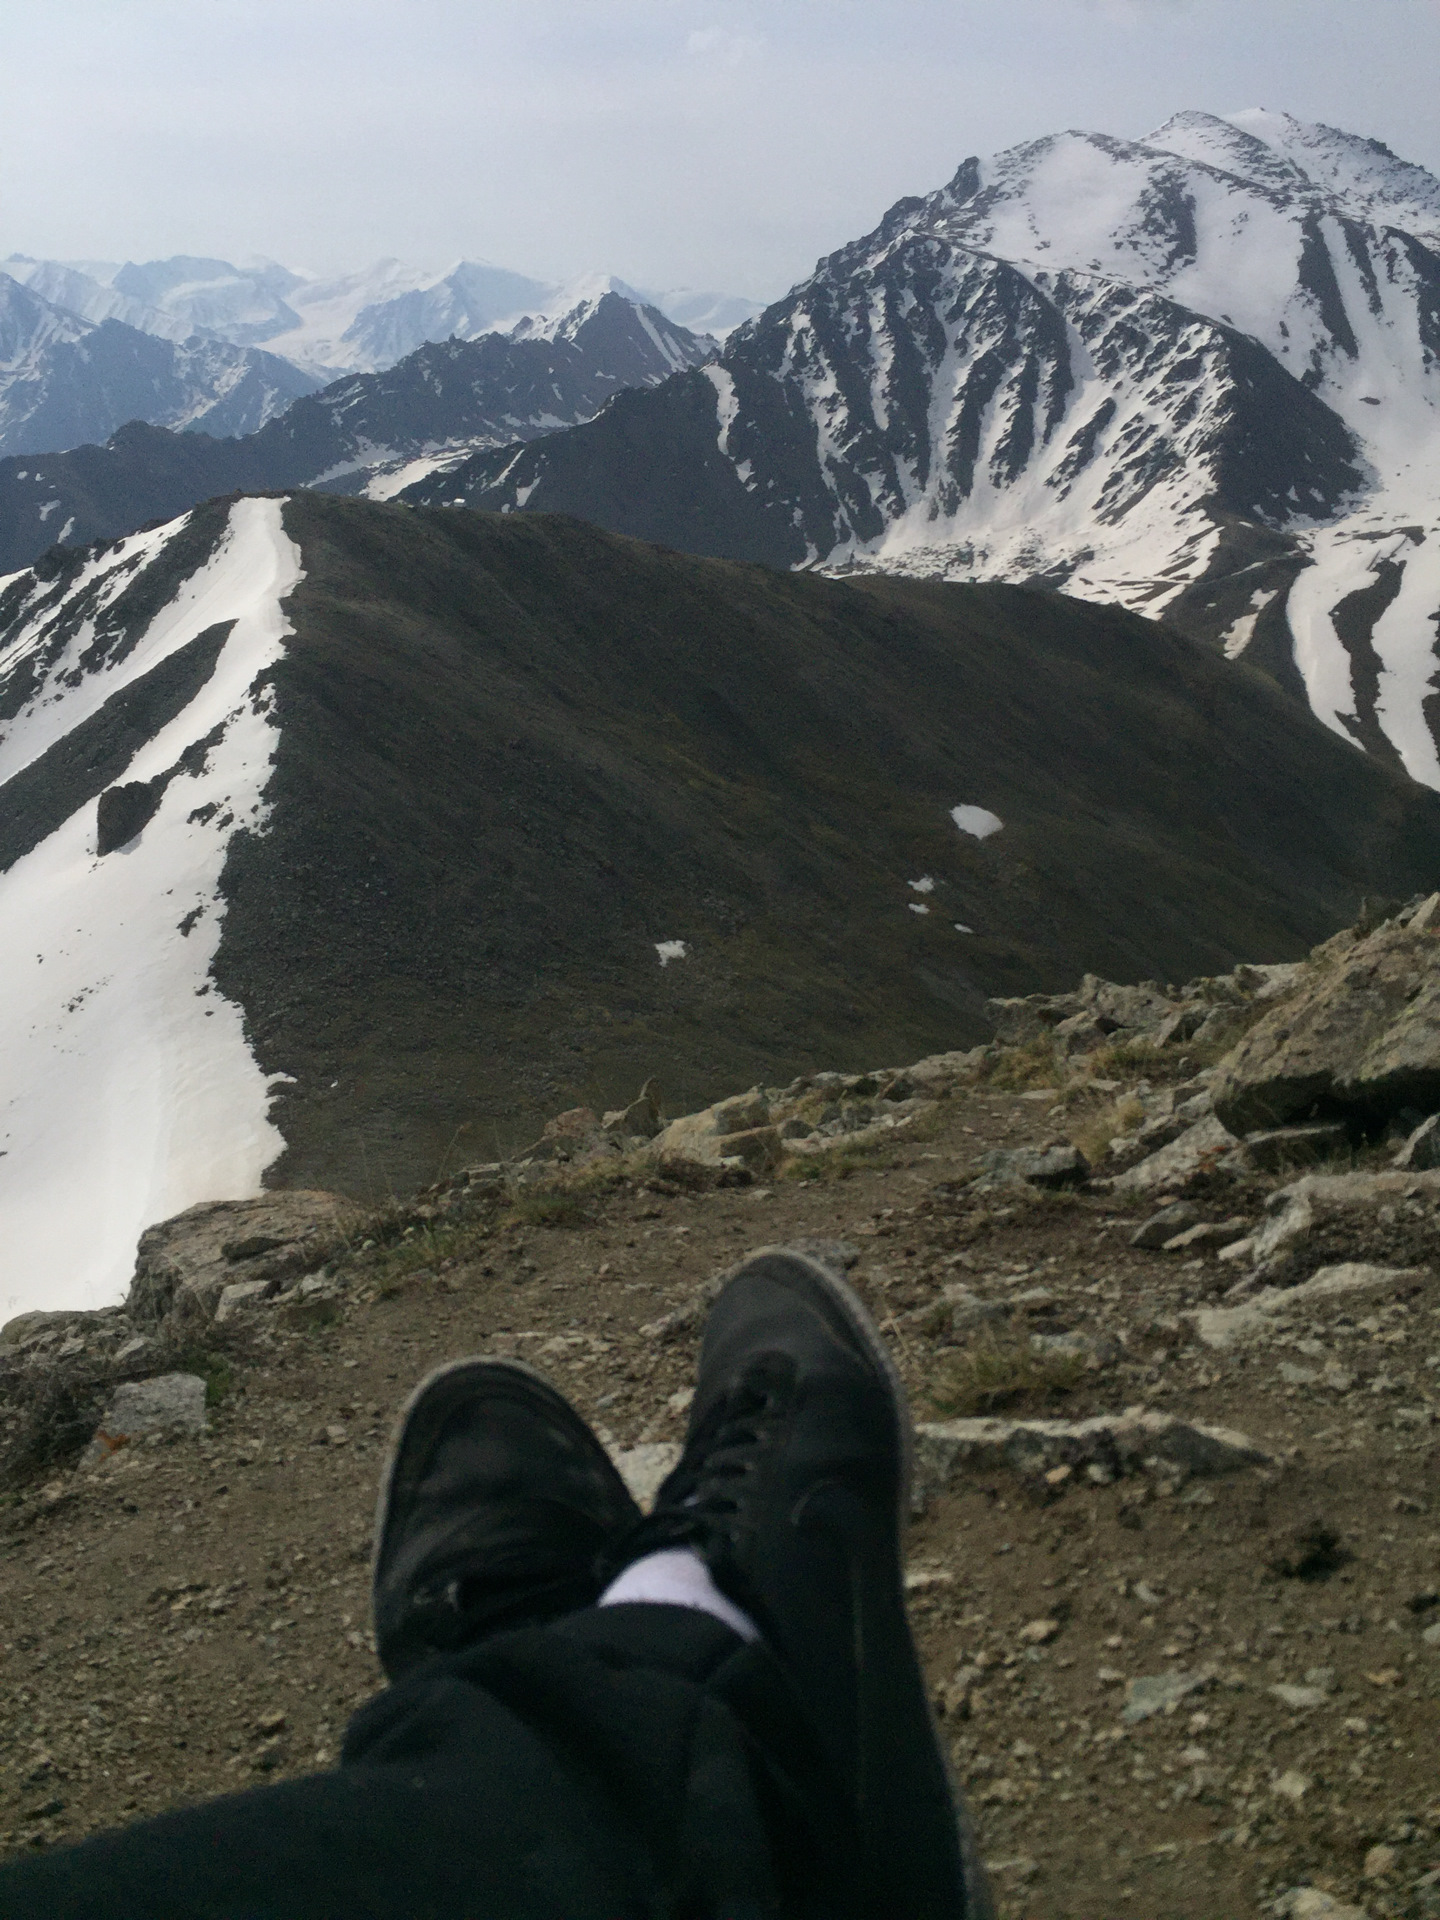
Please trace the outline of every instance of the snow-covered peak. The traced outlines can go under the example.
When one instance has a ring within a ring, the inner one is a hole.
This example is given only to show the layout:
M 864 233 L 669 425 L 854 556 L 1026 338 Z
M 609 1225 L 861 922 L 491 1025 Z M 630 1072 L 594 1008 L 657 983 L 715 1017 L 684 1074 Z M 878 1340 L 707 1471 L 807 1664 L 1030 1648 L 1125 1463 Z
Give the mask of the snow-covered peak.
M 194 331 L 187 319 L 164 312 L 115 289 L 109 281 L 103 281 L 76 264 L 34 260 L 18 255 L 0 262 L 0 269 L 46 302 L 96 325 L 112 319 L 159 337 L 180 341 Z
M 51 304 L 7 273 L 0 271 L 0 380 L 28 373 L 37 354 L 55 345 L 77 341 L 89 332 L 89 327 L 77 317 Z
M 1311 196 L 1311 204 L 1328 203 L 1353 218 L 1381 226 L 1395 226 L 1440 249 L 1440 182 L 1423 167 L 1404 161 L 1380 142 L 1320 123 L 1305 122 L 1287 113 L 1252 108 L 1221 116 L 1198 112 L 1179 113 L 1146 138 L 1146 144 L 1230 171 L 1259 185 Z

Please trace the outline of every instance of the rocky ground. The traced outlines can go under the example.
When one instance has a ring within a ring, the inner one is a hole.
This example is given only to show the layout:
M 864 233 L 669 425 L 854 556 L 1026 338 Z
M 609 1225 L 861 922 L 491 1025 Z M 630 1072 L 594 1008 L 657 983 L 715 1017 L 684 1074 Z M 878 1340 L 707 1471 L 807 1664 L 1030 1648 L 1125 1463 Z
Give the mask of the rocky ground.
M 1295 1209 L 1271 1199 L 1299 1170 L 1209 1151 L 1156 1185 L 1123 1170 L 1202 1117 L 1211 1080 L 1182 1036 L 1161 1049 L 1093 1048 L 1078 1065 L 1021 1045 L 893 1085 L 902 1125 L 877 1124 L 874 1087 L 798 1091 L 808 1125 L 853 1126 L 837 1147 L 768 1163 L 764 1125 L 741 1128 L 748 1146 L 697 1165 L 642 1150 L 454 1187 L 411 1214 L 347 1224 L 322 1270 L 283 1291 L 254 1278 L 218 1320 L 152 1333 L 152 1361 L 207 1380 L 208 1430 L 97 1447 L 74 1469 L 75 1393 L 25 1398 L 8 1377 L 11 1492 L 0 1519 L 0 1840 L 8 1851 L 56 1844 L 160 1809 L 332 1763 L 349 1714 L 381 1684 L 367 1627 L 368 1558 L 374 1494 L 392 1419 L 413 1382 L 438 1360 L 477 1350 L 520 1355 L 552 1376 L 635 1469 L 656 1469 L 681 1435 L 706 1286 L 750 1247 L 805 1238 L 835 1242 L 892 1347 L 921 1423 L 924 1502 L 908 1541 L 912 1608 L 945 1739 L 975 1814 L 1005 1920 L 1107 1920 L 1116 1913 L 1207 1919 L 1440 1915 L 1440 1515 L 1435 1494 L 1440 1341 L 1436 1175 L 1418 1172 L 1356 1204 L 1314 1205 L 1307 1230 L 1252 1273 L 1260 1232 Z M 81 1336 L 65 1324 L 31 1330 L 30 1379 L 47 1352 L 54 1381 Z M 1084 1422 L 1131 1411 L 1121 1437 L 984 1425 L 976 1420 Z M 1320 1177 L 1388 1164 L 1394 1146 L 1334 1144 Z M 985 1156 L 1019 1149 L 1047 1154 L 1048 1188 Z M 1120 1181 L 1075 1184 L 1073 1141 Z M 1181 1422 L 1181 1445 L 1133 1418 L 1137 1407 Z M 1162 1204 L 1188 1209 L 1142 1237 L 1185 1244 L 1131 1244 Z M 231 1267 L 268 1257 L 254 1240 L 228 1246 Z M 1196 1318 L 1248 1302 L 1245 1325 Z M 46 1416 L 63 1456 L 43 1463 Z M 1061 1083 L 1033 1084 L 1048 1058 Z M 1238 1431 L 1211 1443 L 1195 1427 Z

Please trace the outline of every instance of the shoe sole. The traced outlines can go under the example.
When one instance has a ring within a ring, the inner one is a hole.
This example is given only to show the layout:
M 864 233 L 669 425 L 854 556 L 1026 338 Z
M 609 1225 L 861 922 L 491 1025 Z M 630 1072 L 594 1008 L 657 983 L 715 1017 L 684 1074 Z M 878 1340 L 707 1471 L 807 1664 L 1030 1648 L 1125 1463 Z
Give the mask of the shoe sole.
M 621 1487 L 623 1483 L 612 1460 L 588 1424 L 564 1396 L 542 1373 L 523 1362 L 497 1356 L 471 1356 L 443 1363 L 424 1377 L 408 1396 L 396 1420 L 393 1437 L 377 1497 L 371 1565 L 372 1596 L 376 1584 L 400 1460 L 425 1401 L 434 1399 L 439 1407 L 447 1397 L 437 1391 L 448 1382 L 469 1384 L 481 1380 L 519 1379 L 539 1390 L 560 1422 L 600 1456 Z
M 841 1276 L 813 1257 L 782 1245 L 762 1247 L 749 1254 L 733 1276 L 738 1279 L 754 1262 L 773 1258 L 800 1269 L 811 1282 L 816 1296 L 813 1302 L 836 1332 L 851 1341 L 869 1361 L 883 1382 L 890 1401 L 900 1445 L 900 1470 L 896 1512 L 897 1543 L 909 1517 L 914 1478 L 915 1441 L 913 1419 L 898 1368 L 869 1310 L 854 1289 Z M 917 1675 L 920 1701 L 936 1761 L 947 1784 L 956 1823 L 965 1899 L 963 1920 L 995 1920 L 993 1897 L 980 1859 L 973 1827 L 950 1765 L 911 1634 L 911 1644 Z M 896 1570 L 903 1612 L 903 1546 Z

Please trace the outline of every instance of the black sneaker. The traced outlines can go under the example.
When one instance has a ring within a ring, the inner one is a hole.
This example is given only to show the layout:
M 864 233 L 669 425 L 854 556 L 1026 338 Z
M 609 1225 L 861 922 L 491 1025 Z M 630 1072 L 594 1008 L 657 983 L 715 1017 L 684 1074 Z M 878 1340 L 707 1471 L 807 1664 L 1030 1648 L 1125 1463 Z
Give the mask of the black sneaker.
M 423 1380 L 406 1405 L 378 1501 L 372 1596 L 378 1656 L 392 1681 L 428 1655 L 465 1646 L 493 1632 L 550 1620 L 593 1604 L 601 1590 L 596 1558 L 611 1536 L 638 1523 L 640 1512 L 595 1434 L 558 1391 L 524 1365 L 504 1359 L 479 1358 L 449 1362 Z
M 815 1727 L 833 1779 L 856 1815 L 864 1884 L 858 1910 L 870 1920 L 986 1920 L 994 1911 L 953 1790 L 904 1606 L 902 1531 L 909 1504 L 912 1436 L 903 1390 L 888 1352 L 863 1305 L 841 1279 L 807 1255 L 773 1247 L 749 1258 L 716 1301 L 706 1326 L 689 1431 L 682 1458 L 624 1551 L 628 1560 L 667 1544 L 689 1542 L 704 1556 L 719 1587 L 755 1620 Z

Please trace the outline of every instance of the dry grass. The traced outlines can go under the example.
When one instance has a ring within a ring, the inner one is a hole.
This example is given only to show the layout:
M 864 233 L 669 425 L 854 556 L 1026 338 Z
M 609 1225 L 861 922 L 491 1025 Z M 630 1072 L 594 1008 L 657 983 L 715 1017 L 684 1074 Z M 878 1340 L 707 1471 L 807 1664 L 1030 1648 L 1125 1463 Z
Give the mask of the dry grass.
M 1049 1037 L 1042 1037 L 1018 1046 L 1005 1048 L 998 1058 L 985 1064 L 977 1084 L 997 1091 L 1022 1091 L 1043 1086 L 1057 1086 L 1068 1077 L 1066 1062 Z
M 1004 1410 L 1041 1412 L 1081 1384 L 1085 1369 L 1082 1356 L 1070 1354 L 1035 1354 L 1026 1340 L 1000 1339 L 984 1333 L 959 1350 L 943 1357 L 930 1379 L 928 1394 L 934 1409 L 944 1417 L 966 1417 L 991 1414 Z
M 1104 1158 L 1112 1140 L 1134 1132 L 1145 1119 L 1145 1110 L 1141 1102 L 1132 1096 L 1113 1103 L 1085 1118 L 1070 1128 L 1070 1139 L 1092 1165 Z

